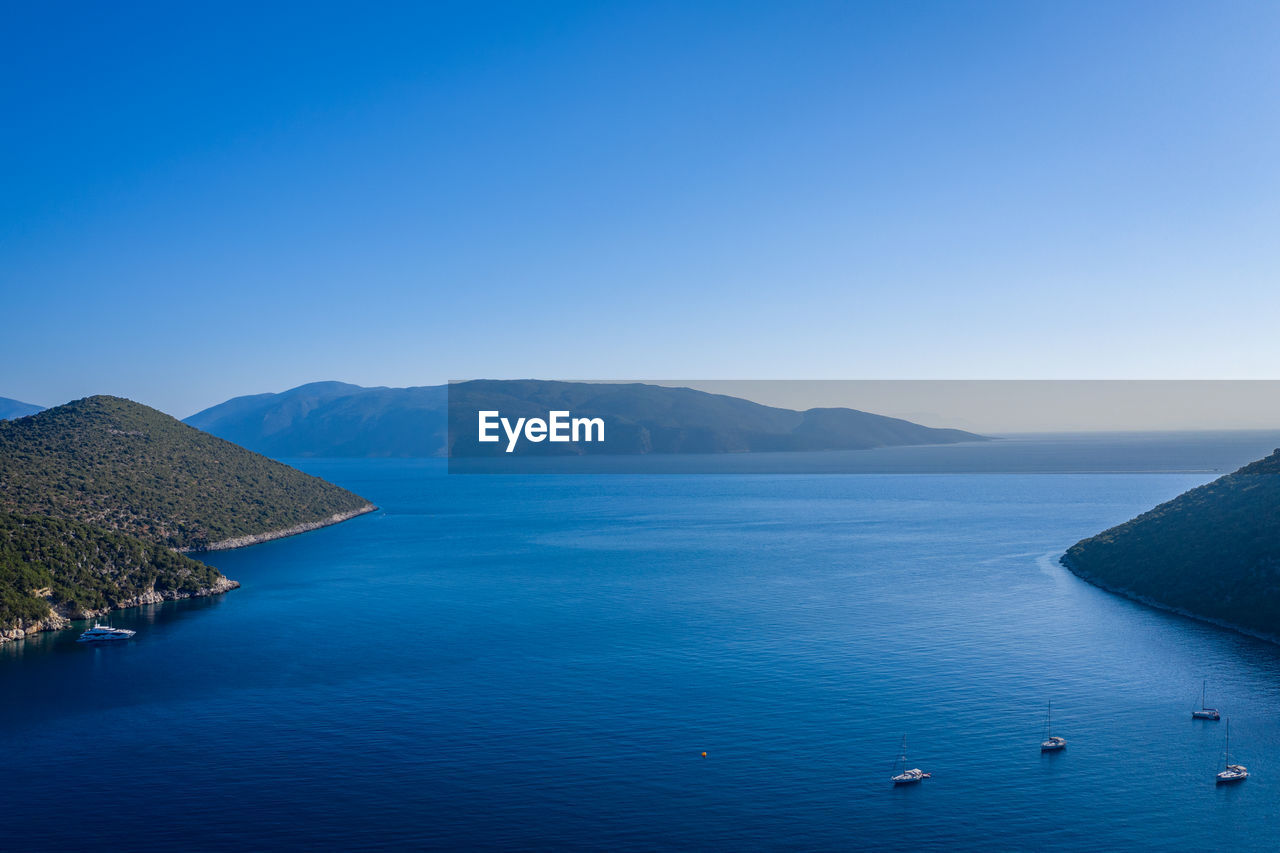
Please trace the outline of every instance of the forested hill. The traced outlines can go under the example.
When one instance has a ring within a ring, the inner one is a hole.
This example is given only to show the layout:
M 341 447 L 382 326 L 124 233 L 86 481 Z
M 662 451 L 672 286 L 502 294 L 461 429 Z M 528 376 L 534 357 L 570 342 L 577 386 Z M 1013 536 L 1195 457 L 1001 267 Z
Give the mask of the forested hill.
M 231 540 L 247 540 L 310 525 L 316 526 L 373 508 L 366 500 L 346 490 L 188 426 L 154 409 L 120 398 L 96 395 L 13 421 L 0 422 L 0 510 L 73 520 L 120 532 L 175 549 L 200 550 Z
M 1080 577 L 1115 591 L 1194 616 L 1226 624 L 1272 638 L 1280 637 L 1280 449 L 1271 455 L 1205 485 L 1189 491 L 1125 523 L 1072 545 L 1061 561 Z
M 29 632 L 59 627 L 68 619 L 84 618 L 118 607 L 220 593 L 238 586 L 213 568 L 164 547 L 115 532 L 72 521 L 0 512 L 0 642 L 25 636 Z

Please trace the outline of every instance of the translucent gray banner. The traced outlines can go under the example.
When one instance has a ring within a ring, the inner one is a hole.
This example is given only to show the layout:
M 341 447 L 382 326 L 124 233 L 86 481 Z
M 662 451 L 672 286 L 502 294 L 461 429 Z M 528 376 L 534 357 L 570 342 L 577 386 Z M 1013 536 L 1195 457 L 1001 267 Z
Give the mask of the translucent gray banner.
M 1280 444 L 1280 380 L 655 380 L 645 381 L 474 380 L 451 382 L 448 387 L 448 456 L 450 473 L 658 473 L 767 473 L 771 474 L 1017 472 L 1038 473 L 1229 470 L 1266 455 Z

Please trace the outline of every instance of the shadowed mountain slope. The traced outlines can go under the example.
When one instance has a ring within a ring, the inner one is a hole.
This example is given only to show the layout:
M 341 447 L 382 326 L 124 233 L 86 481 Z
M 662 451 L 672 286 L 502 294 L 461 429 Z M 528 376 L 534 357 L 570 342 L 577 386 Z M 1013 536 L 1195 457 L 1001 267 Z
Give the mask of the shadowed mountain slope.
M 522 452 L 544 454 L 608 453 L 619 454 L 831 450 L 983 440 L 981 436 L 957 430 L 927 428 L 904 420 L 843 408 L 796 411 L 766 406 L 739 398 L 687 389 L 636 383 L 591 383 L 530 380 L 479 380 L 448 385 L 404 388 L 361 388 L 340 383 L 313 383 L 280 393 L 236 398 L 187 418 L 186 423 L 273 457 L 314 456 L 411 457 L 445 455 L 449 448 L 457 456 L 501 454 L 501 446 L 476 442 L 476 412 L 494 409 L 509 417 L 545 417 L 549 410 L 569 410 L 576 416 L 605 418 L 609 427 L 605 444 L 525 444 Z
M 1082 578 L 1112 590 L 1162 607 L 1273 638 L 1280 637 L 1280 449 L 1269 456 L 1183 494 L 1131 520 L 1073 545 L 1062 558 L 1063 564 Z

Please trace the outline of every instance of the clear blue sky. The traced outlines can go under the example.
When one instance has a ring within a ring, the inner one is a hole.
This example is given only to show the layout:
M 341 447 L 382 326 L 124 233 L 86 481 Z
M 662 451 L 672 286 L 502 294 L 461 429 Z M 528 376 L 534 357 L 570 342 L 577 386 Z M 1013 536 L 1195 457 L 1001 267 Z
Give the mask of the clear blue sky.
M 403 386 L 472 377 L 1015 378 L 1095 377 L 1276 378 L 1280 369 L 1280 2 L 1059 2 L 685 3 L 339 4 L 6 4 L 0 35 L 0 288 L 0 394 L 46 405 L 93 393 L 119 393 L 182 416 L 226 398 L 324 379 Z

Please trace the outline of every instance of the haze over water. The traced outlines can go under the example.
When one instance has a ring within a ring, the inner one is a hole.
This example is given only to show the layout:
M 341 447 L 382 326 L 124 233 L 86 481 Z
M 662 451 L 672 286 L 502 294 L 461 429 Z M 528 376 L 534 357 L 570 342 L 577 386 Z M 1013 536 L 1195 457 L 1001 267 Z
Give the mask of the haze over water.
M 1280 847 L 1280 648 L 1125 601 L 1082 583 L 1055 562 L 1068 546 L 1276 447 L 1275 434 L 1190 441 L 1152 456 L 1162 474 L 1125 470 L 1132 446 L 1096 439 L 1075 469 L 1123 473 L 980 473 L 957 447 L 958 473 L 446 476 L 439 460 L 306 460 L 295 464 L 371 498 L 382 511 L 321 531 L 206 558 L 244 586 L 222 598 L 113 613 L 110 623 L 140 631 L 127 645 L 83 648 L 71 630 L 0 648 L 0 751 L 11 774 L 0 847 L 81 845 L 130 850 L 294 848 L 825 849 L 878 846 L 1068 850 Z M 1242 786 L 1215 788 L 1225 725 L 1191 721 L 1202 678 L 1232 726 L 1232 755 L 1253 773 Z M 908 790 L 887 781 L 904 733 L 911 761 L 934 777 Z M 1045 706 L 1051 699 L 1065 753 L 1040 755 Z M 1043 458 L 1043 450 L 1010 441 L 1002 452 Z

